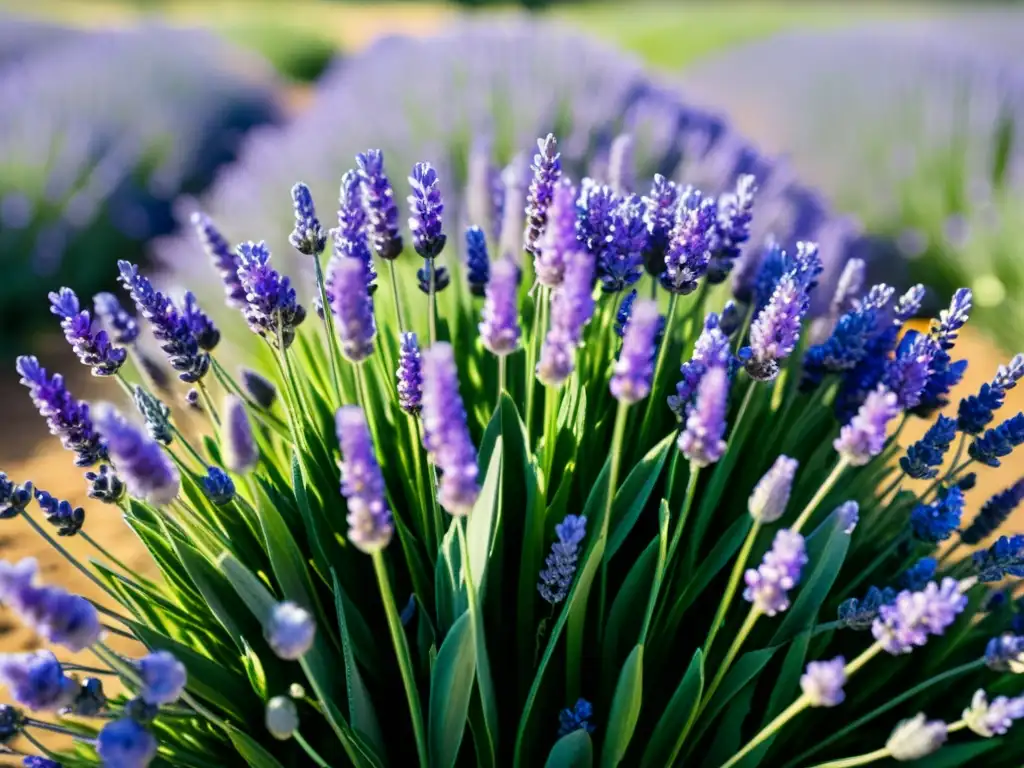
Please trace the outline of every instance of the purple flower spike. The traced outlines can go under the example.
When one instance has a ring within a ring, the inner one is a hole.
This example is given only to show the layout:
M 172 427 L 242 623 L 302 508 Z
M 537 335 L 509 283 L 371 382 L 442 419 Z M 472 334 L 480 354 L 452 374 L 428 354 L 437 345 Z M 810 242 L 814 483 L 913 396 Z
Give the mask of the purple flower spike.
M 466 272 L 469 289 L 471 294 L 479 297 L 485 295 L 486 289 L 490 274 L 490 261 L 487 246 L 487 241 L 483 230 L 475 225 L 466 228 L 465 234 Z
M 14 612 L 20 620 L 48 642 L 60 645 L 75 653 L 79 652 L 91 646 L 100 638 L 101 626 L 96 608 L 85 598 L 71 594 L 58 587 L 46 586 L 37 587 L 34 583 L 39 563 L 33 558 L 26 558 L 13 565 L 5 560 L 0 561 L 0 601 Z
M 894 309 L 895 320 L 901 323 L 911 319 L 918 314 L 925 297 L 926 291 L 923 285 L 917 284 L 906 291 L 898 300 Z
M 52 313 L 61 318 L 61 324 L 65 337 L 83 364 L 90 367 L 94 376 L 112 376 L 122 367 L 127 355 L 127 350 L 112 345 L 106 331 L 98 330 L 94 332 L 92 319 L 89 311 L 81 309 L 77 295 L 70 288 L 61 288 L 59 292 L 49 294 Z
M 312 647 L 315 637 L 316 627 L 315 621 L 309 611 L 292 602 L 282 602 L 275 606 L 265 626 L 265 636 L 271 648 L 278 657 L 285 660 L 298 660 Z
M 1016 720 L 1024 719 L 1024 696 L 1009 698 L 1005 696 L 998 696 L 989 701 L 984 690 L 977 690 L 972 699 L 971 706 L 963 711 L 962 717 L 972 731 L 980 736 L 987 738 L 1006 734 Z
M 500 258 L 491 267 L 479 329 L 483 345 L 495 355 L 508 355 L 517 349 L 521 333 L 518 316 L 517 295 L 519 279 L 518 267 L 508 258 Z
M 367 238 L 367 215 L 364 206 L 361 182 L 357 171 L 350 170 L 344 174 L 340 183 L 338 216 L 338 227 L 332 231 L 333 239 L 334 258 L 348 257 L 358 259 L 363 266 L 364 272 L 364 279 L 371 293 L 376 289 L 376 280 L 377 276 Z M 330 292 L 327 301 L 332 301 Z
M 679 214 L 664 261 L 665 269 L 661 276 L 661 285 L 672 293 L 684 295 L 694 292 L 700 279 L 705 275 L 711 256 L 712 241 L 717 211 L 714 198 L 701 198 L 699 192 L 691 191 Z
M 225 466 L 236 474 L 247 474 L 255 468 L 259 461 L 259 452 L 245 405 L 240 398 L 230 394 L 225 397 L 222 410 L 223 420 L 223 449 Z
M 698 387 L 696 400 L 689 408 L 685 428 L 678 440 L 678 446 L 688 460 L 697 467 L 704 467 L 716 462 L 723 456 L 726 446 L 723 436 L 726 426 L 725 422 L 729 385 L 728 375 L 722 366 L 713 366 L 703 376 Z
M 531 167 L 533 174 L 528 193 L 525 207 L 526 223 L 524 234 L 524 250 L 536 256 L 540 253 L 540 240 L 545 230 L 555 188 L 562 174 L 560 155 L 557 151 L 557 142 L 553 134 L 549 134 L 544 138 L 537 141 L 538 151 L 535 155 Z
M 158 742 L 151 732 L 135 720 L 126 717 L 108 723 L 102 728 L 97 739 L 96 748 L 103 765 L 121 768 L 145 768 L 155 759 L 158 749 Z
M 538 282 L 542 285 L 552 287 L 559 285 L 563 279 L 567 261 L 571 255 L 581 249 L 576 234 L 577 211 L 576 206 L 576 190 L 565 179 L 554 186 L 550 207 L 547 213 L 547 223 L 535 253 L 534 265 Z
M 932 362 L 939 350 L 938 345 L 928 336 L 912 330 L 906 333 L 897 348 L 895 357 L 886 364 L 883 381 L 887 388 L 895 394 L 900 408 L 907 410 L 915 408 L 921 401 L 921 395 L 927 384 L 932 371 Z
M 407 413 L 414 415 L 419 414 L 422 407 L 422 395 L 423 381 L 421 369 L 421 354 L 416 334 L 412 332 L 401 333 L 399 363 L 397 374 L 397 389 L 400 408 Z
M 972 305 L 973 294 L 970 289 L 961 288 L 954 293 L 949 308 L 940 312 L 939 319 L 933 322 L 932 335 L 945 350 L 951 349 L 956 340 L 959 331 L 967 322 Z
M 787 529 L 777 531 L 771 550 L 765 555 L 762 564 L 756 569 L 747 569 L 745 576 L 746 589 L 743 596 L 747 601 L 752 603 L 757 610 L 769 616 L 773 616 L 789 607 L 790 603 L 788 592 L 799 583 L 803 567 L 808 561 L 803 536 Z
M 470 513 L 479 493 L 477 457 L 468 428 L 466 412 L 459 392 L 458 377 L 453 348 L 448 343 L 438 343 L 423 353 L 423 403 L 422 418 L 424 429 L 424 443 L 432 461 L 442 473 L 437 501 L 453 516 L 464 516 Z
M 70 705 L 77 695 L 80 686 L 65 674 L 62 666 L 51 651 L 42 650 L 28 653 L 0 654 L 0 683 L 8 688 L 13 699 L 19 704 L 32 710 L 56 712 Z
M 676 394 L 667 398 L 669 408 L 681 419 L 686 418 L 687 408 L 696 393 L 701 379 L 710 366 L 727 366 L 731 355 L 729 340 L 720 327 L 720 320 L 717 314 L 709 313 L 705 319 L 703 329 L 695 344 L 693 357 L 681 366 L 680 370 L 682 377 L 676 388 Z
M 398 221 L 399 215 L 391 184 L 385 172 L 383 154 L 379 149 L 370 149 L 365 152 L 357 155 L 356 159 L 363 188 L 363 198 L 368 217 L 368 234 L 377 256 L 388 261 L 398 257 L 404 249 Z
M 139 333 L 139 327 L 134 317 L 124 310 L 116 296 L 110 293 L 105 292 L 94 295 L 93 300 L 95 317 L 103 324 L 116 343 L 127 346 L 132 344 L 137 340 Z
M 34 356 L 20 356 L 16 362 L 16 370 L 21 375 L 20 383 L 28 387 L 34 404 L 47 422 L 51 434 L 60 438 L 64 448 L 77 453 L 76 466 L 88 467 L 108 458 L 106 446 L 94 427 L 88 404 L 77 401 L 67 389 L 62 376 L 58 374 L 50 377 Z
M 373 443 L 363 412 L 358 406 L 343 406 L 336 414 L 336 429 L 342 457 L 341 470 L 341 492 L 347 501 L 348 510 L 347 521 L 349 525 L 348 539 L 355 547 L 368 554 L 381 550 L 389 544 L 394 530 L 391 514 L 385 496 L 385 482 L 375 454 Z
M 617 195 L 627 195 L 632 193 L 636 187 L 635 180 L 634 142 L 632 135 L 628 134 L 620 134 L 613 140 L 609 149 L 608 160 L 608 183 Z
M 297 301 L 297 295 L 288 277 L 281 276 L 269 263 L 271 255 L 265 243 L 248 241 L 238 246 L 239 263 L 238 276 L 246 291 L 246 304 L 244 315 L 251 330 L 273 342 L 279 348 L 288 348 L 294 339 L 297 326 L 305 320 L 306 311 Z
M 156 651 L 145 656 L 138 663 L 139 676 L 142 682 L 142 689 L 139 695 L 146 703 L 156 706 L 171 704 L 178 700 L 184 691 L 187 679 L 186 668 L 174 655 L 166 651 Z
M 615 365 L 610 384 L 612 395 L 621 402 L 632 404 L 645 398 L 650 392 L 654 371 L 654 362 L 656 351 L 656 337 L 660 328 L 661 320 L 656 301 L 650 300 L 637 300 L 634 305 L 624 332 L 622 348 L 619 358 Z
M 150 322 L 154 335 L 160 343 L 172 367 L 179 372 L 179 378 L 188 383 L 195 383 L 204 377 L 210 366 L 210 356 L 202 351 L 187 319 L 164 294 L 155 290 L 149 280 L 141 275 L 137 266 L 123 260 L 118 262 L 120 280 L 133 299 L 140 314 Z
M 754 197 L 757 191 L 756 180 L 753 175 L 745 174 L 737 179 L 735 191 L 721 195 L 718 200 L 715 233 L 716 247 L 708 268 L 708 280 L 712 285 L 724 282 L 730 273 L 736 260 L 740 255 L 742 246 L 750 238 L 750 228 L 753 216 Z
M 1024 353 L 1018 353 L 1006 366 L 1000 365 L 992 383 L 993 388 L 997 388 L 1007 391 L 1014 388 L 1018 380 L 1024 377 Z
M 436 170 L 428 163 L 415 163 L 409 181 L 413 192 L 408 197 L 410 208 L 409 226 L 412 232 L 413 244 L 416 251 L 423 259 L 432 259 L 437 257 L 445 247 L 446 237 L 442 230 L 442 215 L 444 209 Z
M 901 412 L 896 395 L 880 385 L 876 390 L 872 391 L 851 421 L 843 427 L 838 438 L 833 443 L 835 449 L 846 462 L 854 466 L 862 466 L 880 453 L 885 444 L 887 424 Z
M 197 232 L 205 250 L 219 273 L 225 288 L 226 302 L 231 308 L 244 309 L 246 305 L 246 291 L 238 276 L 239 259 L 236 252 L 230 248 L 229 244 L 208 216 L 197 212 L 192 215 L 191 222 Z
M 557 539 L 553 544 L 550 552 L 545 561 L 545 568 L 539 574 L 538 589 L 543 599 L 552 605 L 556 605 L 565 600 L 576 572 L 580 546 L 586 534 L 587 517 L 567 514 L 555 528 Z
M 331 302 L 331 309 L 336 321 L 338 335 L 346 358 L 355 363 L 363 362 L 373 351 L 376 332 L 373 305 L 365 280 L 364 267 L 358 260 L 346 258 L 335 260 L 329 265 L 333 296 Z
M 680 194 L 680 187 L 660 174 L 655 174 L 649 195 L 643 198 L 645 212 L 644 216 L 647 232 L 647 247 L 644 254 L 644 263 L 649 274 L 655 277 L 661 276 L 665 269 L 665 256 L 669 247 L 676 219 Z
M 326 244 L 326 234 L 316 214 L 314 203 L 308 186 L 302 183 L 298 183 L 293 186 L 291 192 L 295 222 L 294 228 L 289 237 L 289 241 L 296 250 L 305 255 L 318 256 L 323 252 Z
M 846 684 L 845 661 L 843 656 L 838 656 L 831 660 L 823 662 L 813 661 L 808 663 L 805 673 L 800 679 L 800 685 L 804 695 L 812 707 L 833 707 L 843 702 L 846 697 L 842 687 Z
M 95 415 L 97 428 L 106 441 L 110 457 L 117 467 L 119 476 L 126 484 L 131 494 L 157 505 L 169 505 L 177 496 L 181 486 L 179 472 L 160 445 L 142 430 L 131 424 L 111 405 L 103 403 L 97 405 Z
M 762 381 L 770 381 L 777 377 L 780 369 L 779 362 L 789 356 L 795 348 L 800 336 L 801 322 L 809 307 L 809 298 L 807 292 L 800 285 L 794 275 L 786 274 L 778 283 L 769 302 L 756 317 L 750 329 L 750 346 L 752 354 L 745 367 L 752 378 Z
M 594 310 L 593 288 L 595 273 L 594 261 L 586 253 L 574 252 L 568 258 L 562 283 L 555 291 L 551 301 L 551 317 L 548 332 L 543 345 L 536 372 L 538 377 L 546 386 L 560 387 L 574 370 L 576 350 L 582 338 L 583 330 L 590 320 Z
M 638 281 L 642 275 L 643 259 L 647 238 L 643 204 L 638 197 L 634 196 L 618 202 L 604 226 L 608 233 L 599 250 L 598 271 L 605 292 L 619 292 Z
M 921 591 L 913 592 L 906 590 L 899 593 L 894 603 L 880 607 L 878 616 L 872 624 L 872 634 L 888 653 L 895 655 L 910 653 L 914 648 L 925 645 L 930 635 L 941 636 L 967 605 L 967 598 L 962 594 L 959 582 L 951 578 L 944 578 L 941 583 L 931 582 Z
M 780 455 L 754 488 L 748 501 L 748 510 L 753 519 L 763 524 L 775 522 L 783 516 L 789 500 L 795 475 L 799 462 L 795 459 Z
M 211 319 L 199 306 L 196 298 L 192 292 L 186 292 L 183 298 L 183 315 L 196 339 L 201 350 L 208 351 L 214 350 L 220 341 L 221 336 L 219 331 Z

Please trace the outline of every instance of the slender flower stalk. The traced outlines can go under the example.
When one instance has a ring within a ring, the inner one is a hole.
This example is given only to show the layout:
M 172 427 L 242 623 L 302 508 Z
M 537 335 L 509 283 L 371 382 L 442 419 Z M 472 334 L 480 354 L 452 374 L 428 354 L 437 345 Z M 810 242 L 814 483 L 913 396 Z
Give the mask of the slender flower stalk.
M 561 166 L 560 155 L 557 150 L 557 142 L 553 134 L 549 134 L 543 139 L 538 139 L 537 143 L 538 151 L 535 155 L 531 168 L 533 175 L 530 185 L 525 206 L 526 224 L 524 235 L 524 250 L 536 257 L 541 252 L 541 240 L 548 222 L 549 214 L 555 189 L 561 177 Z

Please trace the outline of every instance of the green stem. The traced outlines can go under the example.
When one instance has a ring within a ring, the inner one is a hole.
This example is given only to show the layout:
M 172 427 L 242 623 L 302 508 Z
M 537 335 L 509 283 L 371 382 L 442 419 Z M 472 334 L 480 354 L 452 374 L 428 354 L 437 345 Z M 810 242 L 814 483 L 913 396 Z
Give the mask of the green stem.
M 871 752 L 856 756 L 818 764 L 812 768 L 853 768 L 889 757 L 891 754 L 888 748 L 883 748 Z
M 662 340 L 657 353 L 652 388 L 652 395 L 648 401 L 640 431 L 640 447 L 642 447 L 655 411 L 663 407 L 660 391 L 661 374 L 664 367 L 668 349 L 671 345 L 674 320 L 678 303 L 678 294 L 672 293 L 670 297 Z
M 823 740 L 788 764 L 787 768 L 802 764 L 812 755 L 824 749 L 863 726 L 881 716 L 922 692 L 935 685 L 979 668 L 985 665 L 985 659 L 976 659 L 932 677 L 875 709 Z
M 525 375 L 525 403 L 524 420 L 527 436 L 527 445 L 531 445 L 529 438 L 532 432 L 532 418 L 536 383 L 535 370 L 539 354 L 541 341 L 544 335 L 547 321 L 547 314 L 549 290 L 546 286 L 540 286 L 534 316 L 534 324 L 530 341 L 527 351 L 527 355 Z
M 557 444 L 557 421 L 561 390 L 555 387 L 546 387 L 545 392 L 544 419 L 544 429 L 543 436 L 544 444 L 543 477 L 545 485 L 545 492 L 548 498 L 553 498 L 553 491 L 551 474 L 553 470 L 554 455 Z
M 431 347 L 437 341 L 436 325 L 436 297 L 434 271 L 434 259 L 427 259 L 425 265 L 427 274 L 428 286 L 428 339 Z
M 330 768 L 330 764 L 326 762 L 304 738 L 298 730 L 293 733 L 294 739 L 316 764 L 320 768 Z
M 136 582 L 152 587 L 156 586 L 152 581 L 142 576 L 129 567 L 111 553 L 96 541 L 87 533 L 83 529 L 78 535 L 85 541 L 93 547 L 103 556 L 126 573 L 130 575 Z
M 719 666 L 715 676 L 704 697 L 703 702 L 699 710 L 703 710 L 711 700 L 724 679 L 743 644 L 760 616 L 761 612 L 756 606 L 752 606 L 726 654 Z
M 673 560 L 682 536 L 683 531 L 693 504 L 701 467 L 691 462 L 684 500 L 667 555 L 667 561 L 669 565 Z M 676 454 L 681 453 L 677 450 Z
M 438 500 L 437 475 L 435 467 L 423 446 L 423 434 L 421 421 L 417 419 L 416 428 L 417 442 L 423 452 L 425 458 L 430 492 L 430 502 L 433 513 L 433 522 L 437 547 L 439 548 L 443 541 L 446 530 L 444 519 Z
M 809 704 L 809 700 L 806 695 L 802 695 L 751 740 L 727 762 L 720 768 L 730 768 L 785 725 L 794 717 L 803 711 Z
M 406 327 L 402 307 L 395 263 L 395 259 L 389 259 L 388 262 L 392 291 L 398 322 L 400 332 L 405 333 Z
M 761 527 L 760 521 L 755 520 L 746 537 L 729 578 L 726 588 L 710 628 L 703 650 L 706 659 L 709 655 L 712 645 L 723 623 L 731 602 L 737 590 L 751 552 Z
M 905 472 L 901 469 L 895 478 L 889 486 L 878 494 L 879 499 L 883 500 L 891 494 L 895 490 L 896 490 L 904 478 Z
M 844 458 L 840 458 L 830 474 L 822 484 L 800 514 L 791 529 L 794 533 L 798 533 L 819 505 L 831 490 L 848 465 L 848 461 Z
M 221 424 L 219 416 L 205 383 L 201 379 L 197 384 L 197 388 L 204 405 L 214 427 L 219 429 Z
M 342 402 L 341 389 L 341 365 L 336 335 L 335 335 L 332 311 L 327 299 L 326 289 L 322 267 L 319 256 L 313 256 L 315 266 L 316 280 L 322 308 L 324 325 L 327 337 L 326 341 L 328 348 L 328 356 L 330 360 L 332 381 L 339 403 Z M 281 333 L 278 337 L 278 344 L 283 349 Z
M 66 549 L 61 545 L 44 529 L 39 525 L 29 513 L 25 510 L 20 514 L 32 528 L 74 567 L 106 594 L 116 601 L 117 597 L 108 587 L 86 568 Z
M 289 438 L 287 424 L 269 410 L 264 408 L 253 400 L 220 364 L 211 356 L 212 367 L 217 378 L 225 389 L 233 393 L 243 400 L 256 417 L 282 437 Z
M 388 623 L 401 673 L 411 717 L 419 762 L 422 768 L 428 767 L 428 757 L 422 711 L 409 648 L 396 605 L 382 551 L 373 552 L 372 557 Z
M 496 407 L 500 404 L 501 396 L 506 388 L 506 378 L 507 372 L 506 359 L 506 355 L 498 355 L 497 358 L 498 384 L 497 390 Z
M 607 493 L 605 507 L 602 518 L 600 541 L 606 542 L 609 535 L 610 521 L 621 462 L 622 445 L 626 426 L 629 403 L 624 401 L 619 401 L 614 424 L 610 458 L 610 464 Z M 608 559 L 605 555 L 602 560 L 601 567 L 600 589 L 598 611 L 598 628 L 599 636 L 603 636 L 604 626 L 605 607 L 607 595 L 607 581 Z

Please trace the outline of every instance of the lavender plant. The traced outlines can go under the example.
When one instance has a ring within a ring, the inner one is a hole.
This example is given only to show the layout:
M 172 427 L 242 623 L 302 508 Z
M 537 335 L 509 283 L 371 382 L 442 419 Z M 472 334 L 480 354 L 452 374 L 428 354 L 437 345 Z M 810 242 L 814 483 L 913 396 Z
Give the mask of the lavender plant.
M 6 344 L 44 321 L 23 299 L 40 294 L 40 281 L 61 281 L 91 292 L 101 287 L 115 254 L 138 261 L 148 240 L 172 230 L 171 202 L 181 194 L 196 194 L 209 184 L 216 169 L 234 158 L 242 133 L 252 126 L 278 119 L 274 78 L 267 68 L 215 37 L 203 32 L 151 27 L 133 31 L 70 34 L 0 69 L 0 104 L 6 104 L 0 134 L 0 258 L 8 276 L 0 290 L 0 319 Z M 32 28 L 16 33 L 27 44 Z
M 1022 618 L 1008 592 L 1024 572 L 1024 534 L 990 540 L 1024 496 L 1018 484 L 987 501 L 972 498 L 973 472 L 1008 460 L 1024 439 L 1024 415 L 1004 413 L 1003 396 L 1024 374 L 1024 356 L 999 368 L 979 393 L 952 405 L 949 392 L 967 367 L 956 340 L 972 309 L 971 291 L 959 290 L 924 335 L 903 328 L 925 292 L 843 280 L 815 336 L 807 331 L 826 256 L 814 242 L 785 247 L 748 236 L 759 211 L 757 180 L 743 174 L 720 196 L 682 187 L 674 203 L 658 177 L 645 200 L 561 168 L 547 216 L 519 230 L 521 252 L 492 252 L 481 295 L 481 271 L 451 266 L 444 287 L 437 261 L 457 241 L 435 165 L 417 161 L 406 182 L 387 154 L 372 150 L 352 159 L 365 174 L 342 173 L 340 246 L 328 253 L 322 202 L 302 184 L 293 187 L 292 257 L 312 262 L 313 284 L 291 282 L 265 240 L 212 249 L 228 303 L 266 351 L 267 367 L 232 375 L 206 301 L 165 297 L 132 263 L 120 264 L 120 280 L 207 421 L 196 433 L 143 381 L 129 381 L 132 317 L 109 296 L 99 299 L 105 316 L 117 319 L 114 336 L 86 331 L 73 290 L 53 293 L 60 321 L 84 364 L 121 384 L 133 407 L 81 403 L 33 357 L 17 362 L 32 401 L 86 473 L 90 496 L 116 509 L 153 559 L 141 574 L 91 535 L 87 514 L 36 488 L 39 478 L 0 478 L 0 519 L 28 524 L 106 595 L 101 604 L 37 581 L 34 560 L 0 561 L 0 599 L 47 643 L 93 654 L 95 667 L 61 663 L 48 651 L 0 656 L 0 676 L 17 703 L 0 709 L 0 734 L 8 752 L 65 766 L 548 765 L 858 766 L 886 759 L 1015 767 L 1024 759 L 1024 742 L 1012 726 L 1024 713 L 1017 675 L 1024 670 Z M 54 536 L 78 536 L 96 552 L 88 563 L 75 559 Z M 935 421 L 918 442 L 904 447 L 899 435 L 912 417 Z M 74 738 L 73 748 L 53 754 L 38 738 L 53 729 Z M 106 641 L 114 633 L 138 640 L 138 655 L 118 654 Z M 553 161 L 536 162 L 531 190 L 549 183 Z M 297 285 L 320 297 L 321 316 L 305 310 Z M 744 279 L 714 283 L 728 261 Z M 402 231 L 397 200 L 407 196 L 408 231 Z M 533 212 L 543 195 L 526 193 L 522 205 Z M 115 678 L 127 693 L 105 695 Z M 668 235 L 645 222 L 669 221 Z

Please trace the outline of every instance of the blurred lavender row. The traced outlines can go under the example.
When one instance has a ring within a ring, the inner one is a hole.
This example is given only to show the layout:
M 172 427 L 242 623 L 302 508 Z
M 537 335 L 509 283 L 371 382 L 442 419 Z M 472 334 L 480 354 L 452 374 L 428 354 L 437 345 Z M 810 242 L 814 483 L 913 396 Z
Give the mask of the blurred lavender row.
M 700 100 L 735 115 L 739 125 L 769 147 L 787 152 L 801 175 L 829 193 L 839 208 L 859 216 L 870 230 L 890 235 L 916 275 L 948 294 L 958 285 L 972 285 L 980 320 L 989 319 L 993 331 L 1010 331 L 1024 324 L 1024 264 L 1019 245 L 1024 234 L 1024 48 L 1024 12 L 1003 9 L 966 16 L 820 32 L 789 33 L 716 55 L 688 69 L 681 81 Z M 947 297 L 932 296 L 933 306 Z
M 198 207 L 211 216 L 230 242 L 265 238 L 278 261 L 310 295 L 313 284 L 311 262 L 288 247 L 287 234 L 292 229 L 288 190 L 297 179 L 307 183 L 322 207 L 337 199 L 339 179 L 354 163 L 354 155 L 370 146 L 383 148 L 390 176 L 400 184 L 414 162 L 429 157 L 439 170 L 452 245 L 443 258 L 454 259 L 463 245 L 461 227 L 473 222 L 495 236 L 494 222 L 481 221 L 480 194 L 464 194 L 472 179 L 497 178 L 502 167 L 506 196 L 528 181 L 527 157 L 538 137 L 553 131 L 558 137 L 563 166 L 574 176 L 589 174 L 605 182 L 610 146 L 621 132 L 633 136 L 634 181 L 642 194 L 656 171 L 717 194 L 732 186 L 740 173 L 755 173 L 761 190 L 752 242 L 761 244 L 769 232 L 786 246 L 800 238 L 818 238 L 828 265 L 825 280 L 835 280 L 847 255 L 864 247 L 851 222 L 834 218 L 820 195 L 799 183 L 788 165 L 769 159 L 732 129 L 727 120 L 683 103 L 672 87 L 651 77 L 636 60 L 573 32 L 548 24 L 507 20 L 499 24 L 463 23 L 432 39 L 385 38 L 360 55 L 337 63 L 324 77 L 312 106 L 285 129 L 253 132 L 242 157 L 201 201 L 184 201 L 178 214 L 181 223 Z M 214 273 L 194 233 L 161 242 L 156 251 L 171 273 L 170 279 L 203 270 Z M 206 304 L 220 303 L 218 282 L 210 279 Z
M 251 126 L 279 120 L 276 79 L 268 65 L 206 32 L 145 26 L 131 31 L 80 32 L 23 49 L 0 67 L 0 231 L 0 260 L 5 278 L 0 284 L 0 324 L 8 338 L 39 321 L 26 307 L 44 307 L 45 301 L 26 302 L 26 297 L 45 297 L 41 282 L 75 284 L 85 294 L 108 283 L 114 259 L 140 257 L 145 240 L 172 230 L 171 203 L 179 194 L 203 190 L 218 167 L 234 158 L 244 132 Z M 26 23 L 0 21 L 0 38 L 26 39 L 51 33 Z
M 80 34 L 76 29 L 33 19 L 25 19 L 0 12 L 0 69 L 4 68 L 40 51 L 45 51 L 51 47 L 64 44 Z

